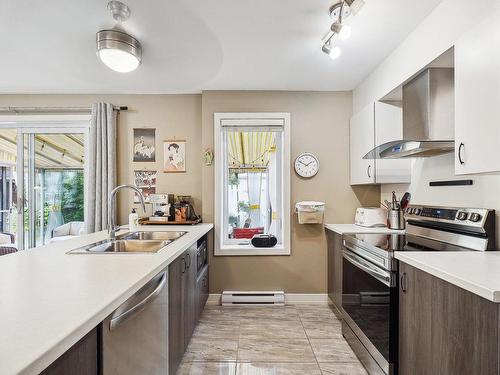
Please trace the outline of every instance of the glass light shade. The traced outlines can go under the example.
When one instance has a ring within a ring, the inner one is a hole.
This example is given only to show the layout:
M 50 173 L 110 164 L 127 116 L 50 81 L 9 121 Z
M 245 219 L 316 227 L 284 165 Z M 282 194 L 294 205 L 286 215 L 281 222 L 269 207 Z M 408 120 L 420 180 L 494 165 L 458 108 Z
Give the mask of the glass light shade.
M 346 40 L 351 36 L 352 30 L 350 26 L 348 25 L 343 25 L 338 34 L 338 35 L 341 40 Z
M 139 65 L 140 61 L 137 57 L 130 53 L 126 51 L 118 49 L 110 48 L 98 50 L 98 55 L 102 62 L 108 67 L 113 70 L 121 73 L 125 73 L 130 72 L 136 69 Z
M 337 59 L 341 54 L 341 49 L 339 47 L 335 46 L 331 48 L 329 55 L 329 57 L 333 60 Z
M 111 30 L 101 30 L 96 35 L 96 46 L 97 54 L 103 63 L 111 69 L 118 72 L 125 73 L 135 70 L 140 65 L 142 58 L 142 48 L 140 42 L 132 36 L 121 30 L 116 28 Z

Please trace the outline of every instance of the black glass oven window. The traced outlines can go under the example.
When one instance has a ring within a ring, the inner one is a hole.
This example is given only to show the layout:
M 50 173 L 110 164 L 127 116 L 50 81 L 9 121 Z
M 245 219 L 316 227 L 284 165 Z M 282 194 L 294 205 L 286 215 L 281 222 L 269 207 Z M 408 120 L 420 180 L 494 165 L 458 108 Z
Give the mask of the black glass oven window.
M 363 333 L 384 357 L 389 362 L 391 362 L 389 353 L 390 345 L 390 322 L 391 316 L 390 297 L 390 287 L 381 282 L 345 259 L 343 261 L 343 287 L 342 306 L 345 311 Z

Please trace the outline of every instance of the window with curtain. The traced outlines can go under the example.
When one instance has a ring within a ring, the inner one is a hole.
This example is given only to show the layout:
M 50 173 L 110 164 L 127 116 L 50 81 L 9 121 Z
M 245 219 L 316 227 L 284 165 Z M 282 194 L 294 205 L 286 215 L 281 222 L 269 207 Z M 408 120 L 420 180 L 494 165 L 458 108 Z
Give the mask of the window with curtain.
M 285 114 L 239 114 L 238 117 L 227 114 L 218 114 L 215 119 L 216 137 L 216 166 L 216 218 L 217 238 L 216 255 L 253 255 L 290 254 L 289 240 L 289 141 L 288 128 L 289 116 Z M 251 244 L 251 238 L 257 234 L 271 234 L 277 237 L 278 244 L 271 248 L 254 248 Z

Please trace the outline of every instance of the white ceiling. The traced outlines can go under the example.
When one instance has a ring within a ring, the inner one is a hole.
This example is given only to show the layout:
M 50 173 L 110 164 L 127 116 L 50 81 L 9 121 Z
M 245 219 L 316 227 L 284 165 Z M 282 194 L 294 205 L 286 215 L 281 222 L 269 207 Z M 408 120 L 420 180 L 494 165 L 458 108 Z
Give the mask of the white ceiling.
M 134 72 L 126 74 L 115 73 L 104 66 L 95 56 L 95 34 L 99 29 L 113 27 L 113 21 L 106 8 L 107 0 L 18 0 L 3 1 L 0 16 L 0 30 L 2 50 L 0 61 L 0 93 L 170 93 L 233 89 L 250 90 L 258 89 L 277 90 L 351 90 L 402 41 L 411 31 L 442 0 L 366 0 L 366 4 L 358 14 L 347 19 L 354 29 L 351 38 L 342 44 L 343 55 L 334 62 L 321 52 L 321 39 L 331 23 L 327 10 L 334 0 L 125 0 L 132 10 L 132 18 L 123 25 L 127 30 L 141 40 L 143 47 L 143 64 Z

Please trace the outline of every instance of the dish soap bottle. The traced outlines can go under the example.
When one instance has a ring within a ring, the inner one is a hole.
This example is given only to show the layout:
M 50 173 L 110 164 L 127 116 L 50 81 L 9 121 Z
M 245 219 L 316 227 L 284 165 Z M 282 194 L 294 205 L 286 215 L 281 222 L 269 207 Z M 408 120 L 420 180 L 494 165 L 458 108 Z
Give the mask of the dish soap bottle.
M 139 224 L 138 215 L 135 208 L 133 208 L 131 213 L 129 216 L 129 230 L 130 232 L 134 232 L 138 231 L 139 227 Z

